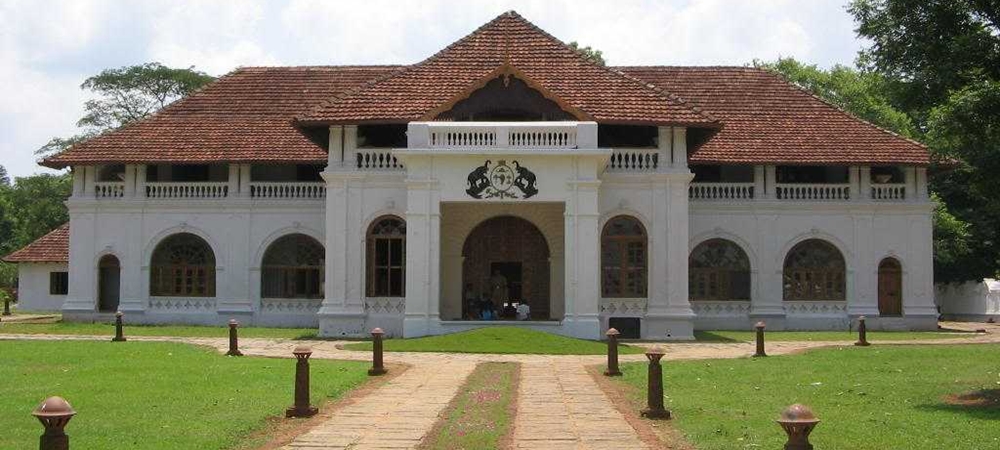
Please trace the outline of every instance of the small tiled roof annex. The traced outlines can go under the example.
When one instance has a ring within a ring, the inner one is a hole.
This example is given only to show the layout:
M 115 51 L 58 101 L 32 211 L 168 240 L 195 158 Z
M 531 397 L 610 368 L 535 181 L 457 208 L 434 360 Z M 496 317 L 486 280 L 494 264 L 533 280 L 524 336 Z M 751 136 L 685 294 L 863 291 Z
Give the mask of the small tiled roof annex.
M 827 164 L 887 164 L 926 165 L 930 163 L 930 154 L 925 146 L 870 124 L 841 110 L 783 79 L 778 75 L 763 69 L 744 67 L 677 67 L 648 66 L 644 67 L 620 67 L 616 69 L 652 83 L 678 95 L 710 112 L 724 123 L 723 128 L 695 150 L 689 159 L 694 163 L 748 164 L 754 163 Z
M 23 248 L 12 253 L 2 258 L 5 262 L 16 263 L 68 262 L 69 252 L 69 234 L 70 224 L 67 222 L 31 243 Z
M 654 124 L 711 127 L 719 126 L 715 118 L 673 95 L 651 86 L 644 82 L 586 60 L 579 53 L 514 12 L 508 11 L 422 62 L 406 67 L 352 91 L 333 98 L 298 118 L 300 123 L 315 124 L 379 122 L 402 122 L 433 119 L 432 112 L 462 96 L 471 87 L 507 67 L 553 96 L 556 101 L 585 114 L 588 119 L 606 123 Z
M 379 76 L 396 70 L 399 66 L 317 66 L 313 67 L 251 67 L 238 69 L 189 96 L 170 105 L 152 116 L 118 130 L 90 139 L 42 162 L 46 166 L 58 168 L 79 164 L 182 162 L 194 163 L 217 162 L 277 162 L 321 163 L 327 160 L 326 149 L 311 140 L 293 124 L 294 117 L 336 94 L 351 89 Z

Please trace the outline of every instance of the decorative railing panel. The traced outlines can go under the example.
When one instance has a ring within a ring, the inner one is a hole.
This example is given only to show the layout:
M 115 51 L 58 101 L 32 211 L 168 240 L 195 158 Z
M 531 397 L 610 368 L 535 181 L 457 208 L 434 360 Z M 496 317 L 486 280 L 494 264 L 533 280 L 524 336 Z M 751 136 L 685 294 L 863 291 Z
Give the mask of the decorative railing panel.
M 359 150 L 356 154 L 356 168 L 362 170 L 405 170 L 403 164 L 392 154 L 390 149 L 372 149 L 370 150 Z
M 326 188 L 324 183 L 320 182 L 251 182 L 250 187 L 251 197 L 265 199 L 321 199 L 325 198 Z
M 146 196 L 149 198 L 172 199 L 181 198 L 185 199 L 196 198 L 223 198 L 228 196 L 228 183 L 224 182 L 151 182 L 146 184 Z
M 690 301 L 691 306 L 696 315 L 700 317 L 714 317 L 745 316 L 749 315 L 751 308 L 751 303 L 748 301 Z
M 405 298 L 399 297 L 390 297 L 386 298 L 365 298 L 365 311 L 367 314 L 394 315 L 402 316 L 405 311 Z
M 645 314 L 648 302 L 646 298 L 601 298 L 599 305 L 599 310 L 601 314 L 614 315 L 620 316 L 639 315 Z
M 322 299 L 270 299 L 266 298 L 261 300 L 261 311 L 268 313 L 283 314 L 315 314 L 321 308 Z
M 783 304 L 787 315 L 804 315 L 817 316 L 830 315 L 839 316 L 847 314 L 847 301 L 785 301 Z
M 178 313 L 191 313 L 216 312 L 216 298 L 161 297 L 149 297 L 149 306 L 150 310 L 156 311 Z
M 838 201 L 850 199 L 850 188 L 848 184 L 777 184 L 775 187 L 778 200 L 803 201 Z
M 124 197 L 124 182 L 96 182 L 94 186 L 95 188 L 95 198 L 119 198 Z
M 512 148 L 576 148 L 576 131 L 575 127 L 558 128 L 550 127 L 540 129 L 532 127 L 532 128 L 513 126 L 509 128 L 509 146 Z
M 497 122 L 428 122 L 424 123 L 411 123 L 408 139 L 411 147 L 422 148 L 425 142 L 428 149 L 473 149 L 477 150 L 498 148 L 503 149 L 574 149 L 583 147 L 596 148 L 596 124 L 589 122 L 523 122 L 519 123 Z M 581 126 L 585 131 L 581 140 Z
M 871 198 L 876 201 L 898 201 L 905 200 L 906 196 L 906 187 L 905 183 L 879 184 L 872 185 L 871 192 Z
M 634 172 L 653 171 L 659 167 L 659 155 L 657 149 L 615 149 L 611 156 L 607 167 L 609 170 L 618 171 Z
M 689 187 L 689 198 L 693 200 L 748 200 L 754 198 L 754 183 L 692 183 Z

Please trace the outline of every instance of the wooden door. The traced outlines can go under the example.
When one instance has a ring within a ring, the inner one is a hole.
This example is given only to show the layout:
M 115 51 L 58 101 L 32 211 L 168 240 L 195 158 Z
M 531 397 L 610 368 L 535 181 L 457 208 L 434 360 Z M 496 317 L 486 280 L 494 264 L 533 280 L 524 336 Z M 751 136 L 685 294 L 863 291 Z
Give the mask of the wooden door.
M 900 264 L 895 258 L 886 258 L 880 262 L 878 272 L 878 301 L 879 311 L 881 316 L 898 316 L 902 315 L 902 273 Z
M 99 263 L 99 275 L 98 286 L 99 301 L 98 303 L 99 311 L 106 312 L 113 312 L 118 310 L 120 298 L 120 266 L 119 261 L 114 255 L 107 255 L 102 257 Z

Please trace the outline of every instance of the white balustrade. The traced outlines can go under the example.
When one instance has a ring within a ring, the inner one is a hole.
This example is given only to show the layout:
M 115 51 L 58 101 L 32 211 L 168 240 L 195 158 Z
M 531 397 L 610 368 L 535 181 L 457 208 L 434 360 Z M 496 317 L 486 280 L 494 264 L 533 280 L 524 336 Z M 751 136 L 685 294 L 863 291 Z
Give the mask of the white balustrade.
M 227 196 L 228 192 L 228 182 L 148 182 L 146 185 L 146 194 L 147 198 L 169 199 L 212 198 L 223 198 Z
M 748 200 L 754 198 L 754 183 L 720 183 L 691 183 L 689 189 L 689 198 L 693 200 Z
M 891 184 L 873 184 L 871 190 L 871 199 L 878 201 L 896 201 L 905 200 L 906 196 L 906 183 L 893 183 Z
M 608 169 L 614 171 L 626 171 L 630 172 L 653 171 L 659 167 L 659 155 L 657 149 L 615 149 L 610 158 L 608 165 Z
M 124 182 L 95 182 L 94 186 L 95 190 L 95 198 L 119 198 L 124 197 Z
M 325 184 L 321 182 L 250 182 L 250 190 L 252 198 L 271 199 L 324 199 L 326 194 Z
M 448 149 L 562 149 L 597 148 L 597 123 L 588 122 L 413 122 L 409 124 L 408 143 L 411 148 Z
M 776 184 L 776 192 L 778 200 L 801 201 L 842 201 L 850 199 L 850 184 Z
M 361 149 L 356 152 L 356 168 L 362 170 L 405 170 L 402 162 L 392 155 L 390 149 L 373 149 L 367 150 Z

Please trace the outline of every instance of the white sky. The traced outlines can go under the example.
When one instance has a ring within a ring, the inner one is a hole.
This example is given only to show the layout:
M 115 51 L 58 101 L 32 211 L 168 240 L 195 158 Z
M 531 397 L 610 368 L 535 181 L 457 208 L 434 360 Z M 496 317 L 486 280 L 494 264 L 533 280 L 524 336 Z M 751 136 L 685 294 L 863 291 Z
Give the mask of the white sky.
M 87 94 L 78 87 L 84 79 L 106 68 L 156 61 L 175 67 L 192 66 L 218 76 L 239 66 L 414 63 L 426 57 L 511 8 L 564 42 L 575 40 L 602 50 L 611 65 L 744 65 L 755 58 L 769 60 L 785 55 L 825 67 L 838 63 L 850 64 L 863 43 L 854 36 L 852 19 L 845 10 L 845 0 L 625 0 L 603 1 L 577 0 L 454 0 L 388 1 L 260 0 L 220 1 L 196 0 L 0 0 L 0 163 L 15 177 L 48 170 L 36 165 L 33 151 L 55 136 L 72 136 Z

